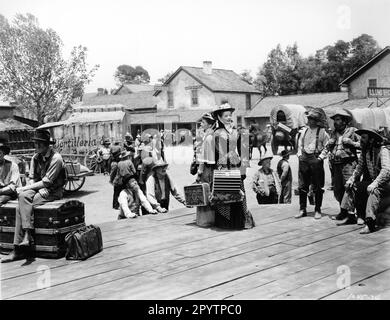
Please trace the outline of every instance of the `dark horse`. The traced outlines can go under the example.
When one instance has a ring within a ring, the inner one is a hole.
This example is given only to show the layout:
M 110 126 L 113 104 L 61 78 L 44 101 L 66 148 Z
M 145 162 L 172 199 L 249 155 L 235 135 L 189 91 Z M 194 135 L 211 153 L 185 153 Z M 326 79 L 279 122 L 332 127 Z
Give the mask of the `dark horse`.
M 269 135 L 266 131 L 262 130 L 258 124 L 251 124 L 249 128 L 249 158 L 252 159 L 253 148 L 255 147 L 258 148 L 260 156 L 261 158 L 262 150 L 261 152 L 261 147 L 265 148 L 264 149 L 264 152 L 268 152 L 267 151 L 266 143 L 270 141 L 269 140 L 270 136 Z

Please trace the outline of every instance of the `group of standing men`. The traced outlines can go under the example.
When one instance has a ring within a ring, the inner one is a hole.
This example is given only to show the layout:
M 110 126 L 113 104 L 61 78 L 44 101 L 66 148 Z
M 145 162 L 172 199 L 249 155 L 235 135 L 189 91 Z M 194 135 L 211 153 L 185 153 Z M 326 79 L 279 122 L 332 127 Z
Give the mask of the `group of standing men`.
M 383 145 L 384 138 L 374 130 L 368 129 L 362 129 L 358 130 L 350 125 L 352 117 L 346 110 L 339 110 L 331 117 L 334 122 L 334 127 L 329 136 L 321 124 L 321 113 L 314 109 L 308 113 L 308 126 L 301 131 L 298 145 L 299 159 L 299 196 L 300 208 L 299 213 L 294 217 L 299 218 L 306 216 L 307 198 L 309 190 L 309 186 L 313 186 L 313 190 L 315 198 L 315 219 L 320 219 L 322 215 L 321 211 L 324 189 L 325 176 L 323 162 L 327 156 L 329 160 L 333 184 L 334 195 L 340 206 L 340 213 L 335 217 L 338 225 L 353 224 L 366 225 L 359 233 L 365 234 L 377 230 L 376 219 L 380 206 L 380 202 L 386 194 L 390 195 L 390 151 L 388 146 Z M 358 158 L 357 149 L 361 148 L 361 153 Z

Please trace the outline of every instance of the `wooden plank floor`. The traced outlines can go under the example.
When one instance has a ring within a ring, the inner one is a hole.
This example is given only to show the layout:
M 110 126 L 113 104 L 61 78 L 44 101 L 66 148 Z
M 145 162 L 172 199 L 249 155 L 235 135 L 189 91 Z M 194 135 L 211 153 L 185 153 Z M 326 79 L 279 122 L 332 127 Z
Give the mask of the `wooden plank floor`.
M 37 259 L 30 263 L 22 261 L 1 265 L 1 287 L 2 299 L 357 299 L 361 298 L 384 299 L 390 297 L 390 227 L 369 235 L 360 235 L 358 225 L 338 227 L 327 215 L 318 221 L 310 217 L 297 220 L 292 217 L 298 211 L 295 205 L 251 207 L 257 226 L 251 230 L 235 231 L 196 227 L 194 209 L 183 209 L 161 215 L 141 217 L 133 220 L 123 220 L 102 224 L 104 247 L 103 252 L 83 262 L 75 261 Z M 42 289 L 42 268 L 50 272 L 50 287 Z M 333 208 L 325 204 L 323 212 L 327 214 L 337 214 L 337 209 L 332 201 Z M 349 288 L 344 290 L 345 284 L 349 284 Z

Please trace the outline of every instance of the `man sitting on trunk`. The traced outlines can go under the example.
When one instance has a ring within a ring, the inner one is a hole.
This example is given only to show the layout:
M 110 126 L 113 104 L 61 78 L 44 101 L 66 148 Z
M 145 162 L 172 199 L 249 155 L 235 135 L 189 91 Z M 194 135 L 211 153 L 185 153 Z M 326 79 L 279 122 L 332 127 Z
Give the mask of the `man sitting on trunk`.
M 43 130 L 37 129 L 33 138 L 36 144 L 36 152 L 31 161 L 29 178 L 29 182 L 26 186 L 17 188 L 16 191 L 18 195 L 18 204 L 16 208 L 16 215 L 14 241 L 14 249 L 6 259 L 1 262 L 8 262 L 23 259 L 26 257 L 21 249 L 30 247 L 33 243 L 34 219 L 33 208 L 47 202 L 61 199 L 63 195 L 63 187 L 65 183 L 65 166 L 61 155 L 49 145 L 55 143 L 50 140 L 50 132 Z

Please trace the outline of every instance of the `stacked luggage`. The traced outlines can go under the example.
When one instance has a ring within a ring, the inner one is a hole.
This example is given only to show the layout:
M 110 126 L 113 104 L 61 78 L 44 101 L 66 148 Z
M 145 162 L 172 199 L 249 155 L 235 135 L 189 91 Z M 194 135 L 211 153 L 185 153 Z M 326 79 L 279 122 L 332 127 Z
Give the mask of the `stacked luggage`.
M 59 200 L 57 201 L 49 202 L 35 208 L 34 211 L 34 223 L 35 231 L 34 238 L 35 242 L 33 248 L 37 257 L 50 258 L 59 258 L 64 257 L 67 249 L 65 238 L 68 234 L 80 228 L 85 227 L 85 215 L 84 204 L 77 200 Z M 17 201 L 11 201 L 0 207 L 0 250 L 3 252 L 9 251 L 13 249 L 13 243 L 15 227 L 15 218 Z

